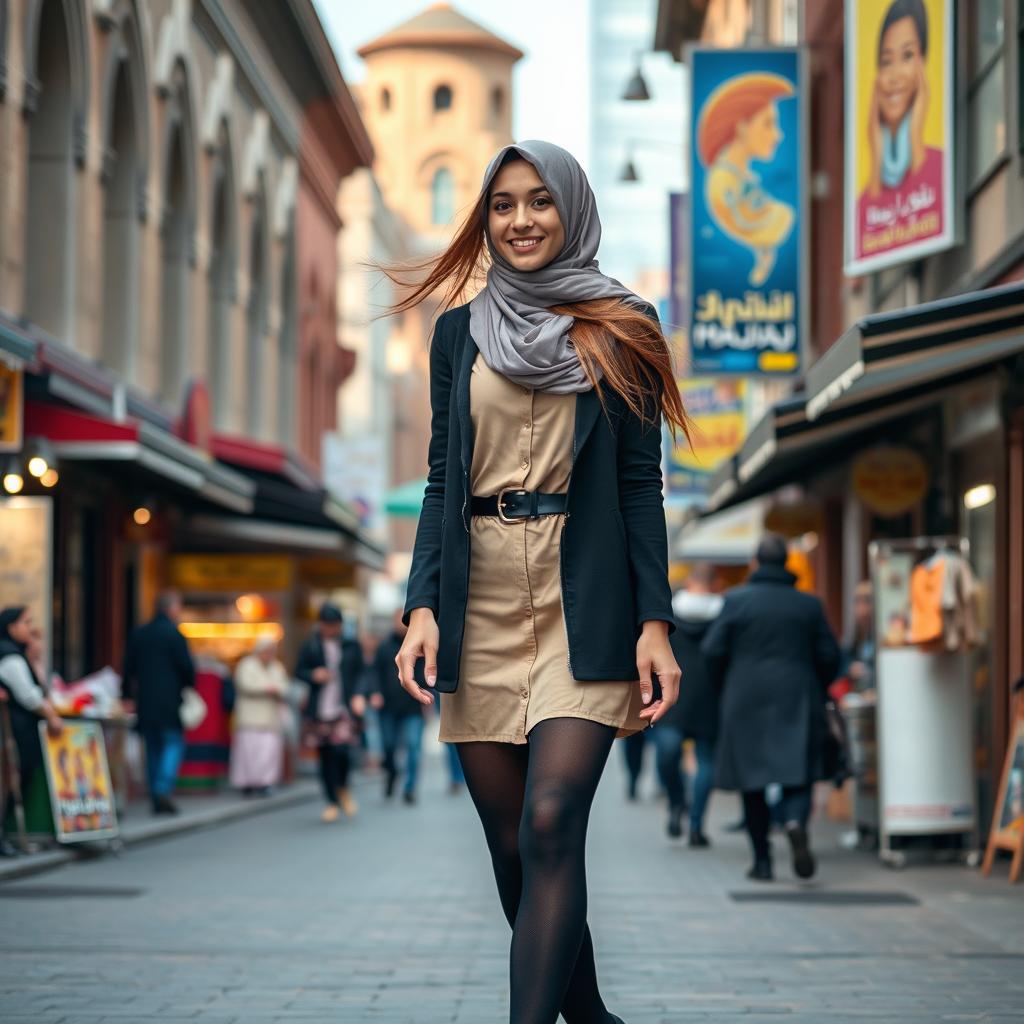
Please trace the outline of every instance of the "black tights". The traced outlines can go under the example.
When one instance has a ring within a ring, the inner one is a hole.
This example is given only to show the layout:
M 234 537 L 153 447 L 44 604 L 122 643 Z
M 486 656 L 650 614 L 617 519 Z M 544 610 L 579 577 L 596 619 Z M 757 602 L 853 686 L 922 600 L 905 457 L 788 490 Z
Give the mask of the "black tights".
M 567 1024 L 609 1024 L 614 1020 L 605 1007 L 598 988 L 593 945 L 586 919 L 585 839 L 591 804 L 614 738 L 613 728 L 582 719 L 562 718 L 543 721 L 530 730 L 527 746 L 495 742 L 459 743 L 458 750 L 470 793 L 484 828 L 503 910 L 513 929 L 510 960 L 511 1024 L 554 1024 L 560 1011 Z
M 338 790 L 347 787 L 350 766 L 350 754 L 348 745 L 324 743 L 319 746 L 319 759 L 321 783 L 327 803 L 338 805 Z

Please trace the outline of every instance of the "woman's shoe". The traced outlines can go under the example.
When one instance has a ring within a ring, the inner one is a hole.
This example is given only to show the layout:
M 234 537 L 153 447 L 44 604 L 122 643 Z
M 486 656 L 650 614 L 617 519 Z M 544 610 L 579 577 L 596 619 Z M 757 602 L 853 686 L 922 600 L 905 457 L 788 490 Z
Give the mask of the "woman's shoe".
M 21 855 L 21 850 L 8 840 L 4 839 L 0 839 L 0 857 L 7 858 L 13 858 Z
M 703 832 L 698 829 L 691 828 L 688 842 L 689 848 L 706 848 L 711 846 L 710 841 Z
M 795 822 L 787 824 L 785 831 L 791 847 L 793 870 L 797 877 L 804 880 L 812 878 L 816 871 L 816 862 L 813 854 L 809 846 L 809 841 L 806 829 Z
M 680 838 L 683 833 L 682 821 L 685 809 L 681 806 L 671 806 L 669 810 L 669 815 L 667 827 L 667 833 L 670 838 Z
M 349 788 L 342 788 L 338 790 L 338 799 L 342 809 L 347 817 L 353 818 L 358 811 L 358 805 Z
M 774 880 L 773 870 L 771 861 L 767 859 L 758 859 L 753 865 L 747 873 L 748 878 L 755 881 L 769 882 Z
M 338 819 L 340 814 L 338 806 L 331 804 L 325 807 L 321 817 L 321 821 L 326 824 L 335 823 Z

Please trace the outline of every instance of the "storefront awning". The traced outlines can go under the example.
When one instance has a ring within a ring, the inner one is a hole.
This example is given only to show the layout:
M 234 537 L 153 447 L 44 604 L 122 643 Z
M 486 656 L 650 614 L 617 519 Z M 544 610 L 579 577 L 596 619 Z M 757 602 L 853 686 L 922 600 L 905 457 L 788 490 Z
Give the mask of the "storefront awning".
M 807 416 L 816 420 L 828 409 L 844 402 L 857 386 L 860 397 L 867 393 L 877 396 L 893 395 L 908 386 L 926 384 L 963 373 L 1024 351 L 1024 283 L 1017 283 L 949 298 L 893 312 L 873 315 L 859 321 L 809 369 L 807 376 Z
M 155 475 L 196 493 L 212 502 L 239 512 L 252 511 L 255 486 L 246 477 L 222 465 L 191 445 L 151 424 L 131 419 L 117 422 L 65 408 L 30 401 L 25 407 L 25 435 L 48 438 L 58 458 L 76 461 L 132 463 Z
M 767 502 L 763 500 L 755 500 L 694 520 L 682 527 L 673 550 L 673 559 L 683 562 L 709 562 L 719 565 L 744 565 L 750 562 L 764 533 L 764 525 Z
M 33 357 L 36 350 L 36 343 L 28 336 L 8 321 L 0 318 L 0 357 L 14 358 L 18 363 L 29 362 Z
M 426 479 L 415 479 L 391 489 L 385 496 L 385 510 L 390 516 L 413 518 L 420 516 L 425 490 L 427 483 Z
M 806 478 L 858 448 L 866 432 L 935 403 L 944 392 L 1024 351 L 1024 285 L 1015 285 L 983 292 L 865 319 L 848 332 L 808 372 L 806 389 L 772 406 L 752 429 L 737 455 L 718 468 L 711 481 L 709 511 L 725 508 Z

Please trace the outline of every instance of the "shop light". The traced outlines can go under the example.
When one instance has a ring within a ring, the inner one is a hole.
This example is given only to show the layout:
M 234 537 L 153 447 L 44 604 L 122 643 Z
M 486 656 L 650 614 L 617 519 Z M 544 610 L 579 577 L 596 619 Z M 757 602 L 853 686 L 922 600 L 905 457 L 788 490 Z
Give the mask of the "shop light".
M 50 488 L 54 487 L 59 481 L 59 475 L 56 469 L 50 467 L 41 475 L 40 480 L 41 484 L 45 487 Z
M 152 516 L 151 510 L 144 506 L 140 506 L 133 511 L 133 519 L 136 524 L 140 526 L 145 526 L 150 523 Z
M 41 479 L 47 473 L 50 468 L 45 458 L 40 455 L 36 455 L 29 459 L 27 468 L 30 474 L 34 477 Z
M 975 510 L 983 507 L 993 502 L 996 497 L 996 489 L 994 485 L 990 484 L 982 484 L 971 488 L 966 491 L 963 499 L 965 507 L 969 510 Z
M 6 471 L 3 477 L 3 486 L 6 491 L 11 494 L 17 494 L 21 492 L 24 486 L 24 479 L 22 473 L 20 464 L 17 459 L 11 459 L 8 464 Z
M 259 595 L 255 594 L 243 594 L 236 599 L 235 605 L 240 615 L 248 622 L 261 618 L 265 610 L 265 603 Z
M 245 622 L 181 622 L 179 628 L 183 635 L 189 639 L 236 640 L 248 640 L 253 641 L 264 638 L 269 638 L 279 642 L 283 636 L 283 628 L 276 622 L 253 623 Z

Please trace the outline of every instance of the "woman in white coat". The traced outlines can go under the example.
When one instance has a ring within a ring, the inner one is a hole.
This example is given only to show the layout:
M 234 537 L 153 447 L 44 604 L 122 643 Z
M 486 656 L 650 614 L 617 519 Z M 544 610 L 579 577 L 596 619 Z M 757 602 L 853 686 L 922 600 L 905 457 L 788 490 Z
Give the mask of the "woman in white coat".
M 255 793 L 266 795 L 281 779 L 284 748 L 282 710 L 288 689 L 289 681 L 285 668 L 277 657 L 277 644 L 273 639 L 265 638 L 258 641 L 251 652 L 238 663 L 234 676 L 236 695 L 234 714 L 235 728 L 231 752 L 230 780 L 233 787 L 243 790 L 248 795 Z

